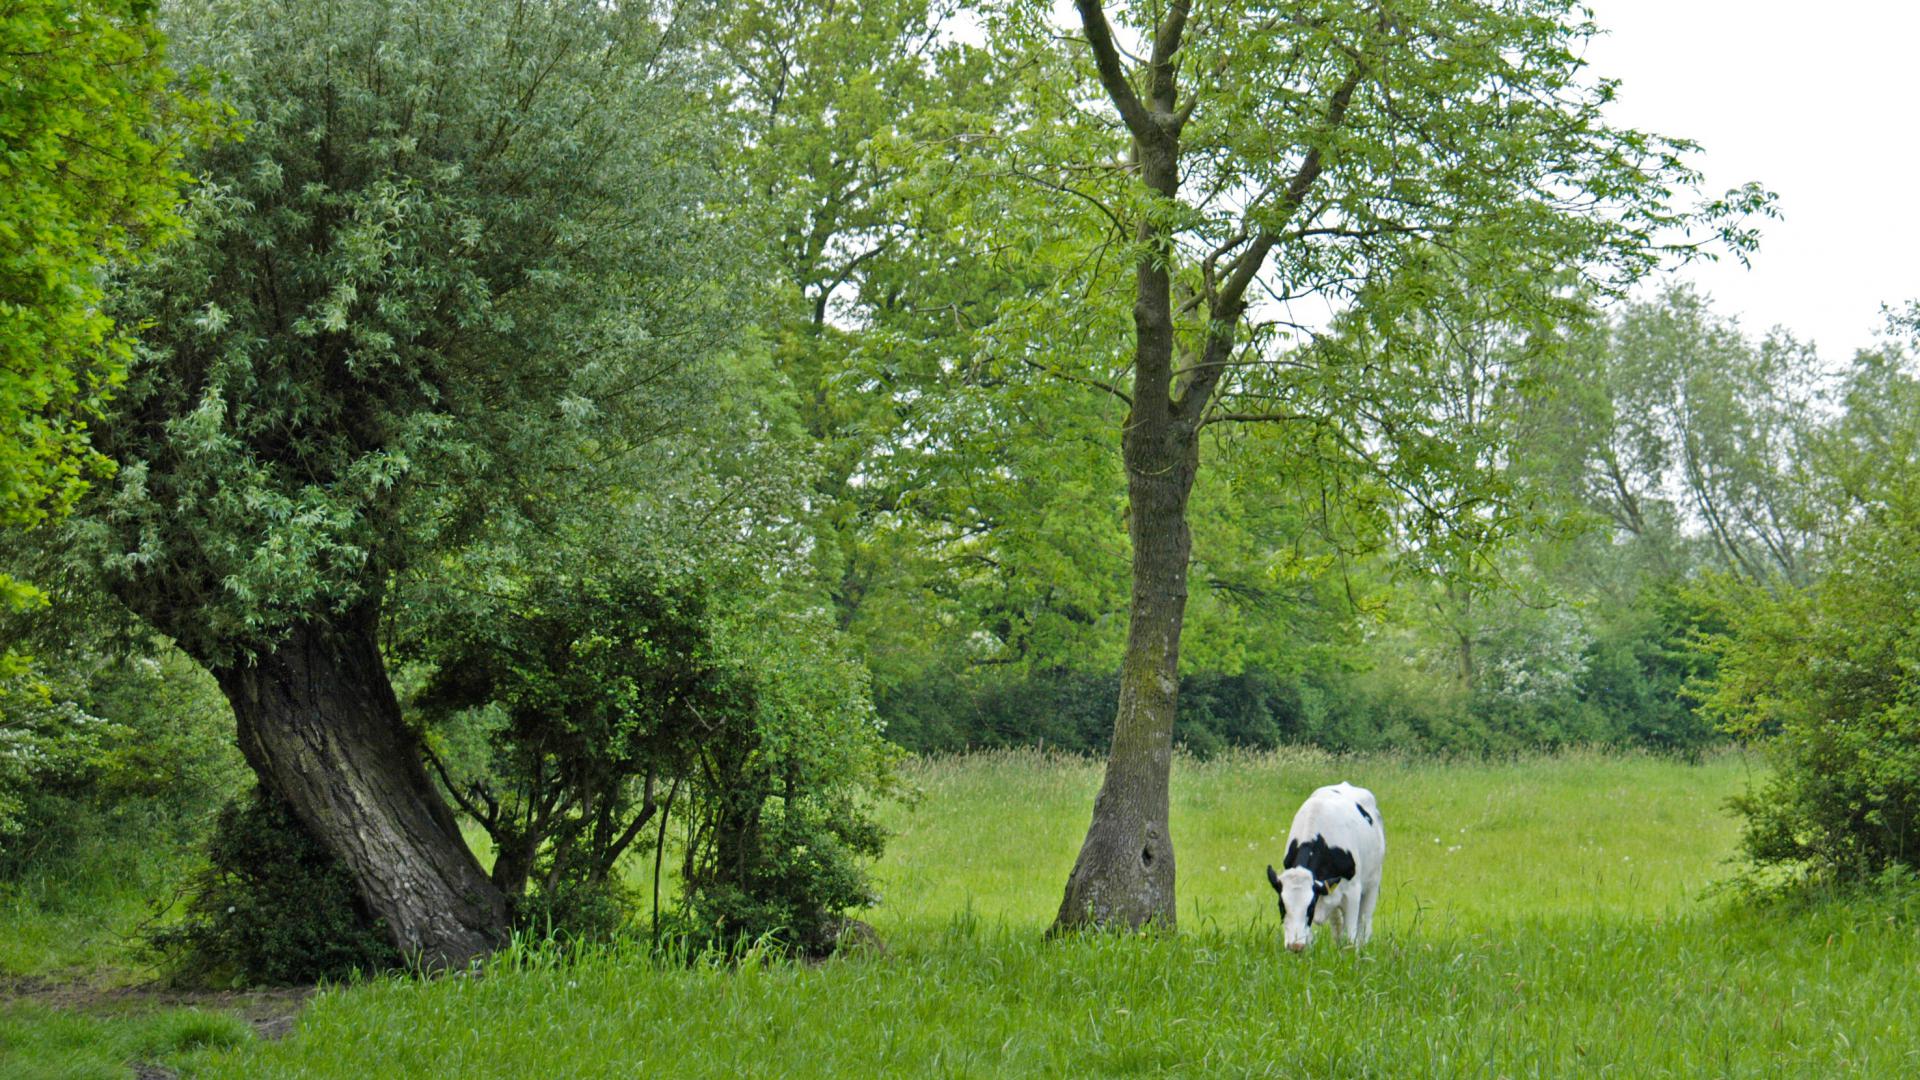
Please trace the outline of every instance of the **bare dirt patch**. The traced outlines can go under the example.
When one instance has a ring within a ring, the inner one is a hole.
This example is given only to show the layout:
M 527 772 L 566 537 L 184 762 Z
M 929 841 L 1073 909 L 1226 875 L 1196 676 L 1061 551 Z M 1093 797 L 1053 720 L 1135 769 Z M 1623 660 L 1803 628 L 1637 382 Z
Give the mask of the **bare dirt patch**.
M 180 989 L 160 983 L 113 985 L 83 980 L 61 981 L 32 976 L 0 978 L 0 1000 L 27 1001 L 54 1008 L 87 1012 L 125 1014 L 176 1008 L 192 1008 L 236 1014 L 249 1023 L 261 1039 L 276 1040 L 289 1034 L 316 987 L 308 986 L 253 990 L 220 991 Z

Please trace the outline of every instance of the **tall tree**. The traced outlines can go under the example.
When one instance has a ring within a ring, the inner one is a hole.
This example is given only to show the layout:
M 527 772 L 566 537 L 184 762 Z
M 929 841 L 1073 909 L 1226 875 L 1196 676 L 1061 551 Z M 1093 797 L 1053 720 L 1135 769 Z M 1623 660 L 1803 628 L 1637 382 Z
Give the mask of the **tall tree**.
M 101 308 L 101 266 L 158 239 L 177 222 L 179 140 L 191 127 L 169 123 L 198 111 L 188 99 L 172 96 L 151 0 L 15 0 L 0 7 L 0 463 L 0 529 L 30 528 L 66 511 L 106 463 L 87 446 L 88 423 L 125 362 L 125 342 Z M 0 604 L 26 602 L 33 594 L 29 588 L 0 571 Z
M 781 286 L 772 319 L 775 359 L 790 388 L 793 416 L 813 444 L 820 542 L 814 548 L 843 628 L 859 623 L 868 598 L 897 587 L 915 562 L 913 544 L 893 544 L 875 521 L 909 508 L 902 492 L 916 483 L 901 465 L 917 456 L 905 448 L 916 414 L 944 401 L 942 331 L 952 337 L 952 321 L 926 315 L 969 295 L 984 279 L 970 267 L 936 266 L 926 243 L 927 223 L 910 220 L 899 189 L 909 170 L 873 149 L 975 101 L 994 98 L 978 51 L 952 41 L 955 0 L 871 0 L 823 5 L 805 0 L 753 0 L 735 6 L 715 37 L 718 51 L 732 68 L 725 115 L 739 133 L 734 165 L 755 197 L 746 207 Z M 908 348 L 886 347 L 903 336 L 914 339 Z
M 222 91 L 247 125 L 245 142 L 214 146 L 190 159 L 202 181 L 189 210 L 194 236 L 120 282 L 116 310 L 148 328 L 100 446 L 120 467 L 79 527 L 80 549 L 125 604 L 211 669 L 235 711 L 241 748 L 261 781 L 345 865 L 398 946 L 432 964 L 461 964 L 500 940 L 508 913 L 427 777 L 394 698 L 377 637 L 390 580 L 510 517 L 532 532 L 568 498 L 632 499 L 612 479 L 653 440 L 680 427 L 704 394 L 722 395 L 705 362 L 734 340 L 714 177 L 690 103 L 704 95 L 706 75 L 678 43 L 672 5 L 593 2 L 191 0 L 173 6 L 167 27 L 180 60 L 223 72 Z
M 1584 78 L 1579 46 L 1596 31 L 1574 0 L 1409 0 L 1242 3 L 1142 0 L 1124 6 L 1135 31 L 1116 30 L 1100 0 L 1077 0 L 1076 80 L 1057 90 L 1039 86 L 1037 72 L 1057 77 L 1060 31 L 1047 4 L 1007 3 L 992 19 L 996 46 L 1016 54 L 1012 76 L 1035 80 L 1022 122 L 975 135 L 1000 171 L 1009 158 L 1047 190 L 998 224 L 1012 230 L 1021 210 L 1054 222 L 1026 226 L 1062 251 L 1063 276 L 1043 304 L 1051 324 L 1095 328 L 1052 335 L 1087 351 L 1067 373 L 1104 384 L 1128 402 L 1121 437 L 1132 549 L 1130 615 L 1112 747 L 1090 827 L 1063 896 L 1057 926 L 1174 924 L 1174 849 L 1168 829 L 1168 780 L 1191 547 L 1187 512 L 1208 427 L 1231 422 L 1270 423 L 1288 431 L 1273 444 L 1280 469 L 1307 469 L 1309 450 L 1360 461 L 1414 490 L 1441 464 L 1398 427 L 1404 417 L 1374 391 L 1414 389 L 1348 349 L 1288 346 L 1301 328 L 1288 302 L 1312 298 L 1378 312 L 1427 304 L 1436 287 L 1473 290 L 1514 311 L 1577 307 L 1581 279 L 1617 289 L 1652 267 L 1689 221 L 1707 220 L 1738 247 L 1752 238 L 1726 223 L 1765 200 L 1753 189 L 1706 206 L 1699 220 L 1668 200 L 1698 180 L 1682 161 L 1689 145 L 1607 125 L 1602 112 L 1613 86 Z M 1104 269 L 1111 254 L 1134 269 L 1123 299 Z M 1132 337 L 1124 360 L 1106 350 L 1116 330 Z M 1130 329 L 1114 316 L 1130 305 Z M 1111 111 L 1087 107 L 1095 94 Z
M 1627 479 L 1616 488 L 1617 518 L 1638 521 L 1633 478 L 1645 489 L 1668 488 L 1680 492 L 1688 524 L 1703 532 L 1719 565 L 1751 583 L 1775 576 L 1804 584 L 1812 528 L 1802 503 L 1803 484 L 1793 476 L 1795 462 L 1802 459 L 1823 374 L 1812 348 L 1778 329 L 1755 341 L 1734 323 L 1714 314 L 1705 298 L 1685 288 L 1670 288 L 1653 300 L 1627 306 L 1613 322 L 1599 384 L 1611 393 L 1609 422 L 1616 436 L 1600 447 L 1609 477 L 1619 476 L 1619 463 L 1627 463 Z
M 904 682 L 933 679 L 951 687 L 980 672 L 1007 672 L 1072 656 L 1093 666 L 1113 663 L 1116 644 L 1104 626 L 1119 603 L 1110 560 L 1122 541 L 1110 459 L 1099 442 L 1113 421 L 1111 402 L 1004 394 L 1001 373 L 977 362 L 972 349 L 1002 300 L 1032 284 L 1019 255 L 953 243 L 947 208 L 923 197 L 911 160 L 889 148 L 917 139 L 937 140 L 1006 108 L 1007 89 L 985 52 L 954 31 L 961 5 L 950 0 L 867 0 L 855 3 L 755 0 L 735 6 L 715 41 L 732 69 L 727 115 L 740 133 L 736 165 L 757 197 L 746 206 L 782 279 L 773 352 L 791 395 L 793 417 L 813 445 L 815 556 L 841 625 L 864 640 L 882 693 Z M 1008 446 L 993 435 L 1011 426 L 1036 437 Z M 1086 648 L 1098 622 L 1100 649 Z

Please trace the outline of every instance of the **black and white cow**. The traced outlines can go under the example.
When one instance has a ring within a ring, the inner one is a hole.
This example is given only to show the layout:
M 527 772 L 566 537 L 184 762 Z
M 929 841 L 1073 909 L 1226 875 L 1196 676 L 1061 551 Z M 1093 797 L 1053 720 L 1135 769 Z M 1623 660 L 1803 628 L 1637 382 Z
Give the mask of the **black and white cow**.
M 1335 919 L 1355 947 L 1367 942 L 1380 890 L 1385 846 L 1383 822 L 1373 793 L 1344 782 L 1315 790 L 1296 813 L 1289 834 L 1283 873 L 1267 867 L 1268 880 L 1279 896 L 1285 946 L 1295 952 L 1305 949 L 1311 940 L 1314 926 Z

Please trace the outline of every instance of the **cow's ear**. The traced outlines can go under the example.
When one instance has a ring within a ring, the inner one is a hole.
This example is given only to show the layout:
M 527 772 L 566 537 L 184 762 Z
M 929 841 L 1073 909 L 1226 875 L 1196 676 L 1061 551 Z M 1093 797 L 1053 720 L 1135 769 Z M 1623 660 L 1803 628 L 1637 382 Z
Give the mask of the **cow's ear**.
M 1269 864 L 1266 869 L 1268 879 L 1271 885 L 1276 892 L 1281 892 L 1281 883 L 1279 877 L 1272 866 Z
M 1329 887 L 1327 883 L 1321 880 L 1316 879 L 1313 883 L 1313 891 L 1316 895 L 1325 896 L 1329 894 Z

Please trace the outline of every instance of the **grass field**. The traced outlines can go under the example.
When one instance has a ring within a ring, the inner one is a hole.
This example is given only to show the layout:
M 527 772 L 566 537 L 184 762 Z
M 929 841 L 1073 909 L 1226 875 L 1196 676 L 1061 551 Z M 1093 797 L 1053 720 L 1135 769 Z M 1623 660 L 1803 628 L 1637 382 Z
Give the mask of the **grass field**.
M 1173 938 L 1106 937 L 1043 941 L 1099 781 L 1094 765 L 1016 754 L 916 763 L 920 805 L 891 812 L 898 835 L 877 874 L 884 902 L 869 915 L 888 948 L 824 965 L 662 966 L 621 948 L 562 961 L 541 950 L 521 950 L 484 979 L 387 980 L 321 992 L 288 1039 L 267 1043 L 188 1012 L 105 1020 L 26 1005 L 0 1008 L 0 1075 L 128 1075 L 126 1061 L 157 1059 L 191 1077 L 457 1075 L 465 1077 L 1182 1075 L 1187 1076 L 1909 1076 L 1920 1072 L 1920 901 L 1827 899 L 1759 910 L 1703 893 L 1726 874 L 1738 833 L 1722 802 L 1745 783 L 1745 762 L 1726 756 L 1696 767 L 1657 759 L 1575 755 L 1496 765 L 1284 755 L 1181 764 L 1174 779 L 1181 932 Z M 1264 866 L 1280 857 L 1288 817 L 1306 790 L 1344 778 L 1378 793 L 1390 844 L 1375 942 L 1358 955 L 1322 939 L 1303 957 L 1282 951 Z M 124 1047 L 63 1074 L 31 1045 L 88 1023 Z

